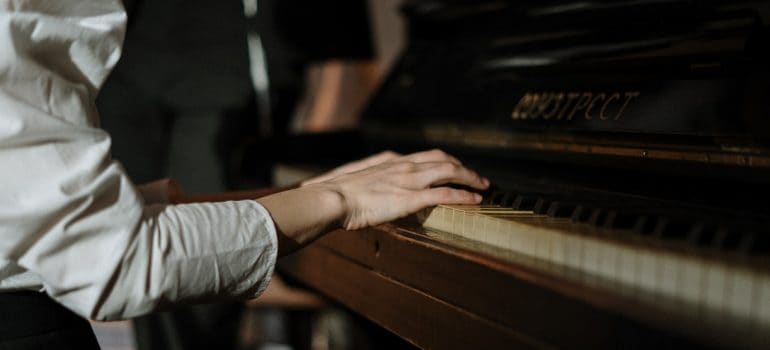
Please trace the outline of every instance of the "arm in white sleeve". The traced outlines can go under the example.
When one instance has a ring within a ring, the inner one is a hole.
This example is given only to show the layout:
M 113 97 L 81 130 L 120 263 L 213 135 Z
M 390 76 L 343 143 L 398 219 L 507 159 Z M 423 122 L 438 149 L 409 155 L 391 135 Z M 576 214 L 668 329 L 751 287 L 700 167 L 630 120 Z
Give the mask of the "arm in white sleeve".
M 97 117 L 93 102 L 99 87 L 119 57 L 126 16 L 118 0 L 0 0 L 0 268 L 23 269 L 37 277 L 47 294 L 81 315 L 95 319 L 113 319 L 137 316 L 151 311 L 164 304 L 221 297 L 253 296 L 262 292 L 271 276 L 277 253 L 276 229 L 267 211 L 254 201 L 145 207 L 143 200 L 117 163 L 109 159 L 109 135 L 96 127 Z

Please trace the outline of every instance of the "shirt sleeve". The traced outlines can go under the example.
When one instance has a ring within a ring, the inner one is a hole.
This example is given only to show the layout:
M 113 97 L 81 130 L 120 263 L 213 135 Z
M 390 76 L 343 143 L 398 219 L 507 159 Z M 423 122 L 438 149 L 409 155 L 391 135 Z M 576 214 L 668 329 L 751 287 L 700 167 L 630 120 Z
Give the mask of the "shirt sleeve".
M 0 0 L 0 262 L 5 261 L 36 275 L 51 297 L 84 317 L 101 320 L 127 318 L 147 313 L 166 304 L 226 297 L 248 297 L 260 294 L 269 282 L 277 255 L 277 239 L 274 225 L 267 211 L 255 201 L 146 206 L 119 164 L 109 158 L 109 135 L 98 128 L 94 99 L 100 86 L 118 59 L 126 21 L 125 14 L 119 0 Z

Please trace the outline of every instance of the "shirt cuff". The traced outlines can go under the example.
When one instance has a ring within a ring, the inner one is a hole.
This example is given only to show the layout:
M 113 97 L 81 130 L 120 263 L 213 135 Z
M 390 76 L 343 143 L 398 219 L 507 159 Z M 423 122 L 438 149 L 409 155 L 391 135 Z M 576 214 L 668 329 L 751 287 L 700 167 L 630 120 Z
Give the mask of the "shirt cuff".
M 264 231 L 268 233 L 269 244 L 270 248 L 265 262 L 268 267 L 266 278 L 263 278 L 259 284 L 254 294 L 249 297 L 256 298 L 264 292 L 270 283 L 275 270 L 275 266 L 277 262 L 278 252 L 278 242 L 277 231 L 271 215 L 262 205 L 257 202 L 252 200 L 251 202 L 254 206 L 262 220 L 261 220 Z

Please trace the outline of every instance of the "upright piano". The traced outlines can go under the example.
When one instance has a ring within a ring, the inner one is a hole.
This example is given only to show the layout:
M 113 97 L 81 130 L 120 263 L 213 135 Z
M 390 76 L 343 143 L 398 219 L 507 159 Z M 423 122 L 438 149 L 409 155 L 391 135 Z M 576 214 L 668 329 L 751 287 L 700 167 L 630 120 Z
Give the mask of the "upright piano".
M 403 152 L 438 147 L 458 156 L 465 164 L 490 178 L 494 184 L 481 206 L 440 206 L 392 223 L 358 231 L 336 231 L 282 262 L 280 270 L 423 349 L 551 348 L 770 348 L 770 26 L 770 1 L 714 0 L 407 0 L 401 10 L 408 23 L 408 45 L 363 114 L 360 132 L 342 142 L 345 151 L 391 149 Z

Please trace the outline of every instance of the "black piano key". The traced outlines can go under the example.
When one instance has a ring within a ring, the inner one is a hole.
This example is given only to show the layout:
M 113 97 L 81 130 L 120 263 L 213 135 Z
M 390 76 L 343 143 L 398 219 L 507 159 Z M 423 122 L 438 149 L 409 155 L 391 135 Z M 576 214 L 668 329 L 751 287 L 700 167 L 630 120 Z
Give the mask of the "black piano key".
M 612 224 L 615 219 L 617 212 L 613 210 L 608 210 L 607 212 L 606 210 L 606 215 L 598 215 L 597 217 L 593 218 L 594 222 L 595 225 L 600 226 L 606 228 L 612 228 Z
M 604 223 L 606 219 L 609 214 L 608 210 L 600 208 L 594 208 L 591 212 L 586 223 L 593 226 L 600 226 Z
M 594 209 L 583 205 L 577 205 L 571 216 L 571 220 L 576 223 L 588 223 L 589 220 Z
M 644 235 L 652 235 L 654 232 L 657 220 L 657 218 L 646 215 L 643 215 L 638 217 L 636 221 L 635 221 L 631 230 L 636 233 Z
M 498 190 L 491 190 L 484 196 L 484 200 L 483 204 L 496 205 L 501 205 L 503 194 L 504 196 L 505 192 Z
M 770 255 L 770 234 L 767 232 L 753 232 L 751 245 L 750 249 L 750 253 L 754 255 Z
M 727 239 L 728 233 L 729 235 L 729 230 L 725 227 L 719 227 L 715 232 L 713 238 L 710 243 L 710 247 L 719 250 L 723 250 L 724 243 Z
M 666 217 L 662 217 L 657 220 L 653 233 L 653 235 L 659 238 L 669 240 L 685 240 L 691 232 L 691 230 L 696 223 L 685 219 L 678 219 Z
M 553 201 L 545 198 L 539 198 L 536 202 L 535 207 L 534 205 L 533 211 L 535 214 L 542 215 L 547 215 L 550 204 L 554 202 Z
M 739 245 L 744 235 L 743 233 L 735 231 L 729 231 L 727 235 L 725 235 L 721 243 L 721 249 L 728 251 L 734 251 L 738 250 Z
M 630 212 L 622 212 L 614 210 L 609 212 L 601 226 L 609 229 L 622 230 L 632 230 L 637 225 L 641 218 L 638 213 Z
M 518 195 L 515 199 L 511 206 L 515 210 L 530 211 L 534 211 L 535 207 L 537 204 L 540 198 L 532 196 L 522 195 Z
M 577 205 L 573 203 L 566 203 L 562 201 L 555 201 L 551 202 L 546 213 L 547 216 L 557 218 L 571 218 L 576 209 Z
M 742 236 L 738 242 L 736 249 L 739 252 L 743 254 L 749 254 L 752 252 L 752 248 L 757 235 L 753 232 L 749 231 L 750 232 L 743 232 Z
M 514 202 L 517 196 L 512 192 L 505 192 L 501 197 L 499 206 L 500 205 L 504 207 L 512 208 L 514 204 Z
M 707 246 L 713 237 L 715 230 L 711 227 L 705 223 L 699 222 L 691 227 L 690 231 L 687 235 L 686 240 L 688 245 L 695 246 Z
M 727 227 L 719 225 L 707 225 L 700 234 L 700 237 L 698 242 L 700 246 L 712 249 L 722 250 L 723 243 L 728 235 L 729 231 Z

